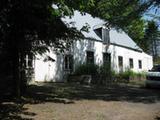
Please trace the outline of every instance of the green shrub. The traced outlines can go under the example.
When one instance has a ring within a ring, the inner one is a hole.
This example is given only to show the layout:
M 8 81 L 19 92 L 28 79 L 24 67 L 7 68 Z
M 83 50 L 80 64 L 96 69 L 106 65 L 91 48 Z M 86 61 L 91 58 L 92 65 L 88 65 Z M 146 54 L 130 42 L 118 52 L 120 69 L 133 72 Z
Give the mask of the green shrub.
M 87 75 L 85 74 L 92 75 L 97 75 L 98 73 L 98 69 L 99 69 L 98 65 L 92 64 L 81 64 L 83 65 L 79 65 L 76 69 L 74 73 L 76 75 Z
M 111 75 L 111 69 L 110 64 L 104 64 L 100 66 L 99 69 L 99 74 L 104 75 L 108 75 L 106 76 Z
M 133 77 L 136 76 L 136 73 L 131 70 L 128 70 L 124 72 L 119 74 L 123 79 L 129 79 L 129 77 Z
M 92 76 L 92 81 L 90 81 L 94 84 L 104 84 L 110 81 L 111 79 L 111 77 L 112 73 L 111 75 L 110 65 L 103 65 L 99 66 L 94 64 L 81 64 L 83 65 L 79 65 L 76 69 L 74 73 L 76 75 L 92 75 L 93 77 Z
M 137 76 L 142 77 L 146 77 L 146 72 L 142 71 L 142 72 L 137 73 Z
M 120 73 L 118 73 L 114 76 L 117 78 L 117 81 L 122 82 L 129 82 L 131 80 L 138 80 L 142 77 L 143 78 L 145 78 L 146 74 L 145 72 L 138 72 L 138 73 L 131 70 L 128 70 Z
M 108 84 L 110 82 L 123 82 L 127 83 L 131 81 L 129 80 L 140 79 L 142 77 L 144 78 L 146 74 L 147 73 L 143 72 L 137 73 L 131 70 L 127 70 L 123 72 L 119 73 L 117 73 L 113 70 L 111 68 L 109 64 L 99 66 L 94 64 L 82 64 L 78 66 L 75 70 L 74 74 L 77 75 L 91 75 L 95 77 L 92 77 L 92 83 L 104 84 Z

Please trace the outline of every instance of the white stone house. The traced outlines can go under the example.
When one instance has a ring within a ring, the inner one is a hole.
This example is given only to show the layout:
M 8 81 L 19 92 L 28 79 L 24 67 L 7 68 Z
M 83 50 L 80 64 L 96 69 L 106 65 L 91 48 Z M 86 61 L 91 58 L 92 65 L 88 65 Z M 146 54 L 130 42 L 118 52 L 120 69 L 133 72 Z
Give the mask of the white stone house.
M 79 65 L 87 62 L 96 64 L 101 65 L 105 62 L 109 60 L 111 65 L 112 70 L 114 70 L 117 72 L 124 71 L 128 69 L 132 69 L 133 71 L 138 72 L 147 71 L 152 68 L 153 64 L 152 56 L 149 55 L 143 52 L 143 51 L 126 33 L 121 30 L 117 30 L 114 28 L 107 29 L 104 24 L 104 21 L 99 19 L 100 18 L 93 18 L 91 15 L 87 14 L 82 16 L 79 12 L 76 11 L 74 16 L 72 19 L 66 18 L 62 20 L 67 23 L 75 21 L 76 22 L 75 26 L 78 29 L 82 28 L 82 26 L 86 23 L 88 23 L 90 27 L 88 32 L 83 32 L 85 39 L 83 40 L 75 40 L 69 51 L 67 51 L 63 53 L 57 53 L 56 51 L 52 51 L 52 49 L 50 53 L 47 53 L 43 56 L 37 55 L 35 62 L 35 81 L 43 82 L 46 81 L 61 82 L 65 81 L 66 77 L 66 75 L 74 71 L 77 66 Z M 44 61 L 44 59 L 46 55 L 54 59 L 56 61 Z

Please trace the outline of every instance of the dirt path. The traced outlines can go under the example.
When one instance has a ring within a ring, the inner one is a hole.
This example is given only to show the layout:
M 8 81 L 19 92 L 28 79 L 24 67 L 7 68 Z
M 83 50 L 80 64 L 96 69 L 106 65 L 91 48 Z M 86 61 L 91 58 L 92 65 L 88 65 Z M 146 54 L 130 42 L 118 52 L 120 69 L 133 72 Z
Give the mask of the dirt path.
M 36 120 L 159 120 L 158 117 L 159 114 L 160 116 L 160 103 L 148 104 L 138 103 L 118 102 L 107 102 L 99 100 L 95 101 L 97 100 L 91 101 L 93 100 L 79 100 L 81 101 L 77 101 L 74 103 L 69 104 L 53 103 L 48 102 L 43 104 L 30 105 L 30 104 L 25 105 L 24 108 L 28 108 L 28 110 L 26 111 L 33 112 L 37 115 L 30 117 Z M 25 117 L 27 116 L 22 116 Z

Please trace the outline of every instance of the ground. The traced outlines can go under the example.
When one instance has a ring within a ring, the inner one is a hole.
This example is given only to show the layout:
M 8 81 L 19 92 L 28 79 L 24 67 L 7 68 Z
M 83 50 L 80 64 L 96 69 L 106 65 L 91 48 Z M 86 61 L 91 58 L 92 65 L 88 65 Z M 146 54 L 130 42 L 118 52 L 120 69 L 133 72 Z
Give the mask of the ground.
M 1 106 L 0 113 L 0 119 L 7 120 L 160 120 L 160 90 L 142 88 L 135 86 L 122 85 L 100 86 L 92 86 L 75 84 L 71 84 L 57 83 L 59 84 L 51 83 L 40 83 L 42 84 L 33 85 L 29 86 L 28 90 L 28 94 L 20 101 L 15 102 L 11 101 L 6 101 L 1 103 L 0 108 Z

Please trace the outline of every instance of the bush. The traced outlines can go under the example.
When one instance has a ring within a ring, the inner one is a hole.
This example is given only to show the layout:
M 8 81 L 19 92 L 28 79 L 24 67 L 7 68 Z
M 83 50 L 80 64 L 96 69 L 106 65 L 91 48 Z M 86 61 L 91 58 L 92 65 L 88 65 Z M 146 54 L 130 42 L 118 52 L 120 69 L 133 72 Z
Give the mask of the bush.
M 137 73 L 137 76 L 140 77 L 146 77 L 146 72 L 142 71 L 144 72 L 141 72 Z
M 94 64 L 81 64 L 83 65 L 79 65 L 76 69 L 74 73 L 74 75 L 92 75 L 92 79 L 91 83 L 96 84 L 105 84 L 109 82 L 110 82 L 112 74 L 111 68 L 109 64 L 108 66 L 108 64 L 99 66 Z
M 112 72 L 110 64 L 104 64 L 100 66 L 99 69 L 99 80 L 100 84 L 107 84 L 112 82 Z
M 119 76 L 123 78 L 124 79 L 130 79 L 128 78 L 136 76 L 136 73 L 131 70 L 128 70 L 124 72 L 119 74 Z
M 98 74 L 98 70 L 99 66 L 94 64 L 81 64 L 83 65 L 79 65 L 76 69 L 74 73 L 76 75 L 97 75 Z
M 146 73 L 144 72 L 140 72 L 138 73 L 131 70 L 127 70 L 127 71 L 121 73 L 117 73 L 115 76 L 117 80 L 117 82 L 130 82 L 132 80 L 141 80 L 142 77 L 144 79 L 146 75 Z
M 111 69 L 110 64 L 103 64 L 105 65 L 101 65 L 99 68 L 99 73 L 100 75 L 109 76 L 111 75 Z
M 128 70 L 124 72 L 118 73 L 117 73 L 111 69 L 110 65 L 108 64 L 99 66 L 94 64 L 81 64 L 83 65 L 79 65 L 76 69 L 74 73 L 74 75 L 91 75 L 92 77 L 92 81 L 90 81 L 94 84 L 106 84 L 116 82 L 123 82 L 128 83 L 132 80 L 133 82 L 133 80 L 137 80 L 137 81 L 141 80 L 145 78 L 145 72 L 137 73 L 131 70 Z

